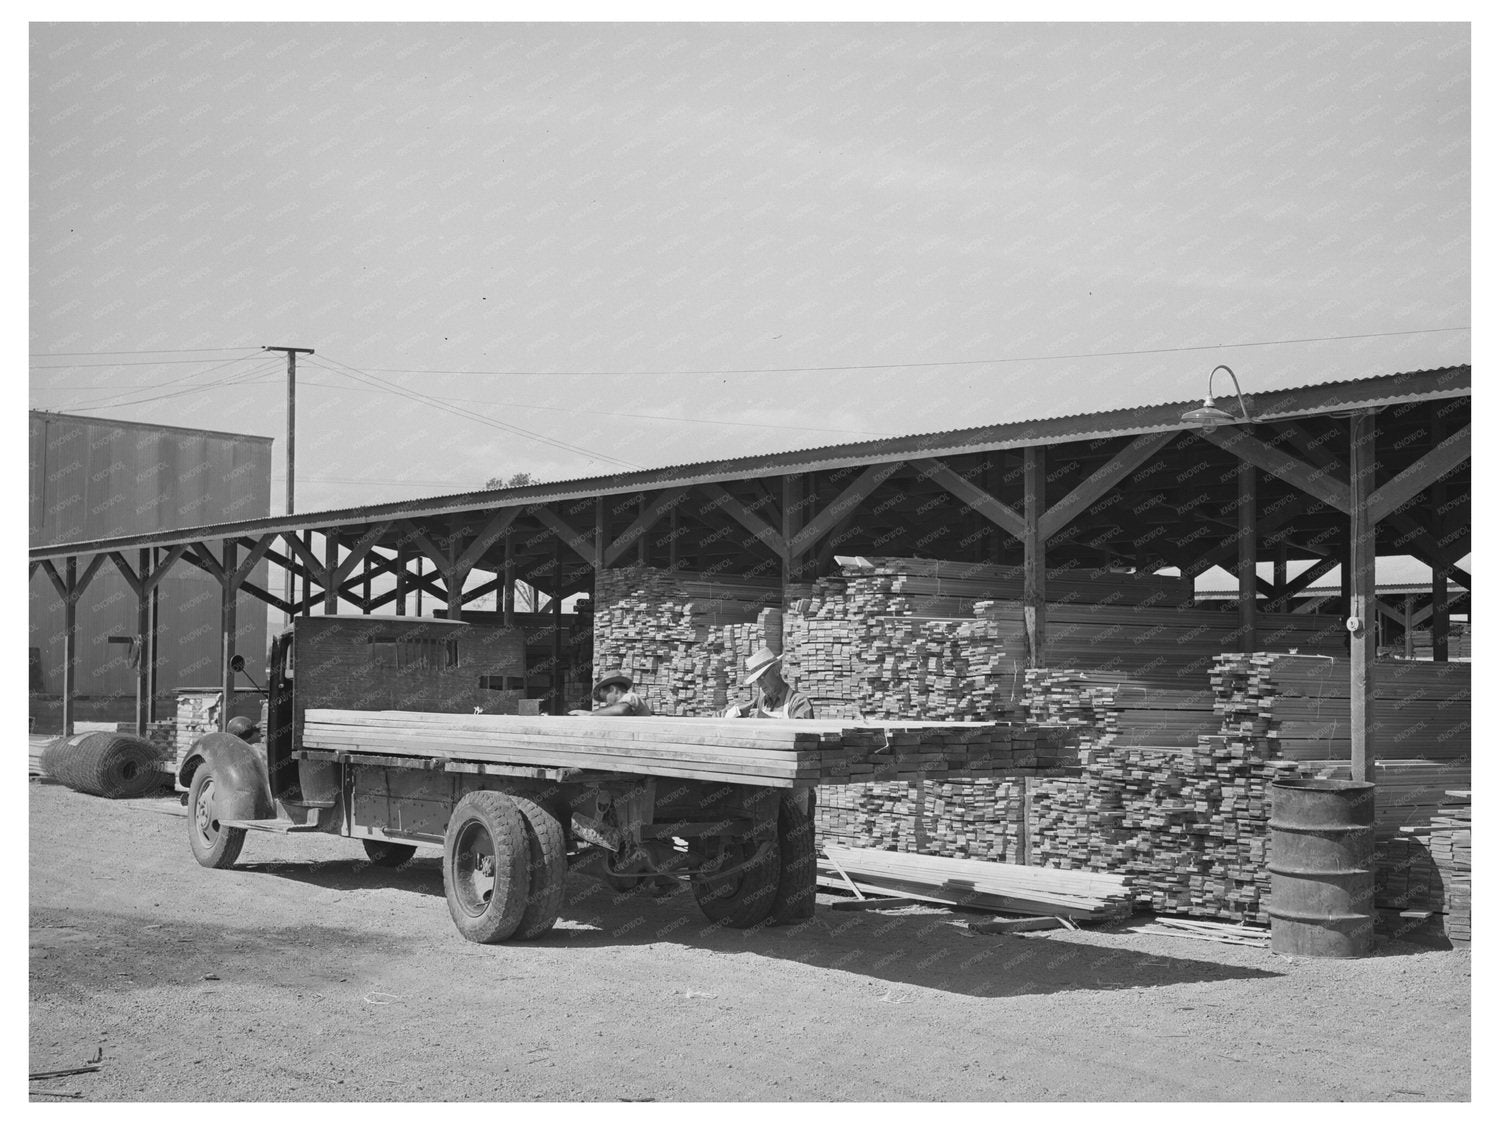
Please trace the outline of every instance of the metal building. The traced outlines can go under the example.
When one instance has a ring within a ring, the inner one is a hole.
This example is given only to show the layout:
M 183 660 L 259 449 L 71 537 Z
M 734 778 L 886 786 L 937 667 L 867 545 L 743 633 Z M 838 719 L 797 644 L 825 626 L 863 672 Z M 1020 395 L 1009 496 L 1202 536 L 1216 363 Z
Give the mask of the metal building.
M 270 512 L 271 438 L 36 411 L 29 416 L 29 538 L 33 545 L 165 532 L 206 523 L 262 517 Z M 154 672 L 150 694 L 162 704 L 180 687 L 216 684 L 222 648 L 218 583 L 202 572 L 185 566 L 162 574 L 141 599 L 139 585 L 114 565 L 99 568 L 72 605 L 75 627 L 77 717 L 101 720 L 128 720 L 134 711 L 138 669 L 143 660 Z M 31 712 L 41 730 L 59 728 L 69 605 L 48 571 L 38 570 L 30 575 L 29 626 Z M 241 651 L 264 650 L 266 626 L 263 609 L 238 614 L 235 643 Z

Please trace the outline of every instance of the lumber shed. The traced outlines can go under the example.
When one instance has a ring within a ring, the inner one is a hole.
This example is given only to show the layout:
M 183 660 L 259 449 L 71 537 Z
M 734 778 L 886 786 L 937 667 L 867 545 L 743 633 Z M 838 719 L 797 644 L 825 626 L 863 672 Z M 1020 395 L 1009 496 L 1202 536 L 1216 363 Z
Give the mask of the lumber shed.
M 1431 566 L 1432 580 L 1420 603 L 1433 661 L 1448 660 L 1448 615 L 1471 581 L 1456 562 L 1470 552 L 1470 367 L 1463 365 L 1243 395 L 1243 415 L 1209 430 L 1190 420 L 1192 401 L 1010 423 L 337 510 L 214 523 L 176 531 L 32 545 L 30 572 L 44 571 L 63 604 L 75 603 L 103 566 L 115 567 L 140 597 L 175 566 L 208 574 L 221 588 L 221 682 L 232 696 L 236 593 L 245 592 L 289 615 L 409 612 L 423 595 L 430 610 L 457 619 L 480 596 L 501 594 L 501 619 L 512 619 L 517 580 L 544 591 L 560 639 L 564 598 L 594 592 L 608 570 L 634 566 L 768 585 L 783 595 L 836 571 L 841 555 L 912 557 L 1013 568 L 1020 581 L 1026 668 L 1048 667 L 1057 583 L 1106 575 L 1176 576 L 1182 605 L 1193 603 L 1193 580 L 1218 564 L 1237 576 L 1236 647 L 1255 652 L 1268 615 L 1306 611 L 1305 590 L 1337 570 L 1340 593 L 1317 603 L 1348 623 L 1350 773 L 1363 778 L 1373 757 L 1375 618 L 1396 611 L 1376 602 L 1374 559 L 1408 554 Z M 295 580 L 253 581 L 264 562 Z M 64 674 L 63 723 L 70 728 L 72 677 Z M 550 710 L 566 709 L 560 688 L 546 701 Z M 1256 575 L 1256 563 L 1270 563 L 1271 580 Z

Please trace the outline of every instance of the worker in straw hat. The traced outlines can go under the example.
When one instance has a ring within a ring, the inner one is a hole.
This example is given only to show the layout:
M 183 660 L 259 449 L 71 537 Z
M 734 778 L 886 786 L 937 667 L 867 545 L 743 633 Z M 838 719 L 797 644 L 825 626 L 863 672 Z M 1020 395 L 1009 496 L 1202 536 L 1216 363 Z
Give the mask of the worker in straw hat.
M 781 674 L 782 657 L 773 653 L 768 647 L 763 647 L 746 660 L 746 674 L 744 684 L 758 689 L 757 697 L 751 704 L 731 705 L 724 713 L 724 717 L 747 717 L 767 719 L 812 719 L 814 715 L 811 700 L 790 686 Z
M 630 716 L 643 717 L 652 715 L 651 709 L 634 689 L 632 678 L 621 670 L 606 675 L 594 685 L 592 696 L 595 702 L 601 704 L 592 710 L 570 709 L 570 715 L 606 716 Z

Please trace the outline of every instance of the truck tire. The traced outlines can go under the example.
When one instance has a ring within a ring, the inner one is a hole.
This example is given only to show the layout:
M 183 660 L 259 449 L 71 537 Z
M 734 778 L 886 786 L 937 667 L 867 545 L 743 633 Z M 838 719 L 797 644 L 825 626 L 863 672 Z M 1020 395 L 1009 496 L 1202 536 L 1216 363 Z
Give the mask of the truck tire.
M 456 927 L 466 939 L 479 943 L 500 943 L 517 930 L 528 903 L 528 850 L 524 817 L 507 794 L 485 790 L 470 792 L 457 801 L 445 834 L 443 869 L 445 895 Z
M 212 772 L 207 766 L 200 766 L 193 775 L 188 798 L 188 831 L 190 847 L 197 861 L 204 867 L 222 869 L 231 867 L 238 858 L 247 832 L 242 828 L 229 828 L 221 826 L 213 815 L 213 800 L 214 780 Z
M 771 924 L 782 924 L 810 919 L 813 915 L 816 890 L 817 855 L 813 822 L 802 808 L 792 800 L 784 797 L 780 803 L 778 822 L 779 878 L 771 915 Z
M 373 865 L 386 868 L 394 868 L 402 866 L 415 855 L 416 846 L 367 838 L 362 840 L 363 846 L 369 862 Z
M 775 901 L 779 875 L 779 848 L 774 837 L 767 840 L 754 836 L 746 836 L 735 845 L 726 846 L 725 866 L 732 866 L 750 859 L 764 842 L 769 844 L 767 850 L 755 864 L 730 879 L 708 882 L 693 881 L 693 891 L 700 910 L 709 920 L 735 928 L 751 928 L 770 916 Z
M 523 816 L 527 847 L 527 879 L 530 887 L 524 913 L 512 939 L 530 940 L 541 936 L 552 929 L 556 922 L 564 899 L 567 868 L 566 835 L 555 809 L 548 806 L 543 797 L 531 794 L 521 787 L 501 786 L 498 790 L 506 794 Z

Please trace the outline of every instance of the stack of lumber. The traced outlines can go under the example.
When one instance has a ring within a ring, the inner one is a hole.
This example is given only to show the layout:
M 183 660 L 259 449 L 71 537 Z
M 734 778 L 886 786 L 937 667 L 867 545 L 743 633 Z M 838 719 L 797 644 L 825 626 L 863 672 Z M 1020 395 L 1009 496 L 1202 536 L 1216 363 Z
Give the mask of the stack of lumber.
M 1164 674 L 1179 677 L 1181 684 L 1199 685 L 1220 653 L 1239 647 L 1238 617 L 1215 609 L 1179 608 L 1167 603 L 1120 604 L 1097 603 L 1097 599 L 1061 600 L 1049 586 L 1046 613 L 1046 655 L 1048 666 L 1117 672 L 1160 679 Z M 1298 614 L 1258 614 L 1257 619 L 1258 639 L 1264 646 L 1316 653 L 1343 654 L 1346 635 L 1342 618 L 1326 615 Z M 977 602 L 974 613 L 999 625 L 1001 643 L 1017 653 L 1027 650 L 1023 606 L 1019 599 Z
M 1467 943 L 1471 940 L 1472 920 L 1472 814 L 1470 790 L 1447 792 L 1442 814 L 1433 817 L 1431 824 L 1430 846 L 1433 859 L 1442 876 L 1444 891 L 1444 932 L 1452 940 Z
M 857 881 L 918 899 L 1012 912 L 1037 913 L 1067 917 L 1075 920 L 1102 921 L 1129 916 L 1132 901 L 1128 879 L 1115 875 L 1075 871 L 1063 871 L 974 860 L 910 854 L 824 844 L 825 857 Z
M 845 846 L 1012 863 L 1023 861 L 1024 810 L 1023 781 L 987 778 L 954 778 L 942 781 L 867 784 L 820 788 L 816 813 L 818 838 Z
M 1231 697 L 1238 711 L 1238 733 L 1278 739 L 1281 757 L 1308 762 L 1348 761 L 1350 752 L 1350 667 L 1346 657 L 1261 652 L 1237 657 L 1226 656 L 1214 675 L 1232 677 Z M 1374 663 L 1376 750 L 1381 758 L 1438 762 L 1466 762 L 1470 754 L 1471 664 L 1387 660 Z
M 1019 601 L 1024 597 L 1025 579 L 1023 567 L 974 562 L 961 562 L 902 557 L 837 557 L 844 576 L 870 583 L 870 588 L 905 599 L 914 615 L 969 616 L 976 601 L 998 599 Z M 1107 569 L 1059 568 L 1047 572 L 1046 585 L 1048 601 L 1102 603 L 1124 606 L 1176 606 L 1191 598 L 1180 579 L 1141 573 L 1120 574 Z
M 818 716 L 956 720 L 983 720 L 1001 717 L 1010 710 L 1021 668 L 1014 654 L 999 643 L 995 625 L 973 618 L 974 591 L 985 570 L 1003 569 L 907 559 L 840 559 L 842 572 L 788 591 L 785 631 L 786 677 L 811 700 Z M 947 566 L 982 572 L 978 577 L 941 576 L 930 572 Z
M 1036 770 L 1039 761 L 1059 760 L 1044 733 L 1011 723 L 842 723 L 835 721 L 762 722 L 711 718 L 532 718 L 519 716 L 309 709 L 305 713 L 302 744 L 307 748 L 356 753 L 633 772 L 784 787 L 801 785 L 1008 775 Z
M 1449 625 L 1448 644 L 1448 656 L 1450 660 L 1470 660 L 1472 656 L 1472 631 L 1466 623 L 1452 620 Z M 1433 660 L 1432 633 L 1430 629 L 1414 629 L 1412 633 L 1413 645 L 1413 657 L 1418 660 Z
M 1195 683 L 1179 669 L 1158 667 L 1142 675 L 1108 670 L 1032 669 L 1026 672 L 1022 703 L 1034 721 L 1057 722 L 1075 729 L 1083 759 L 1110 746 L 1194 747 L 1199 737 L 1219 731 L 1219 721 L 1213 710 L 1213 695 L 1205 680 Z
M 780 586 L 778 581 L 704 575 L 691 572 L 636 566 L 601 571 L 596 582 L 594 624 L 594 668 L 599 672 L 620 669 L 633 676 L 637 690 L 656 714 L 705 716 L 721 712 L 729 699 L 737 697 L 738 671 L 745 656 L 765 643 L 777 650 L 780 645 Z
M 1130 874 L 1137 902 L 1157 911 L 1262 922 L 1270 882 L 1265 867 L 1270 804 L 1267 785 L 1297 768 L 1276 758 L 1270 741 L 1241 736 L 1223 701 L 1176 678 L 1129 678 L 1110 672 L 1050 668 L 1029 673 L 1024 699 L 1029 715 L 1067 723 L 1079 737 L 1082 776 L 1036 780 L 1032 785 L 1031 860 L 1065 869 L 1107 870 Z M 1180 714 L 1177 727 L 1161 722 L 1161 713 Z M 1226 732 L 1200 733 L 1220 722 Z M 1156 730 L 1164 744 L 1146 744 Z M 1122 706 L 1135 700 L 1162 705 Z
M 1421 831 L 1441 810 L 1442 792 L 1470 784 L 1471 664 L 1384 660 L 1374 664 L 1376 707 L 1369 779 L 1376 785 L 1375 874 L 1377 904 L 1400 909 L 1440 909 L 1443 883 Z M 1265 740 L 1276 756 L 1297 761 L 1308 775 L 1340 779 L 1350 778 L 1350 712 L 1348 659 L 1274 653 L 1225 656 L 1214 673 L 1226 729 L 1242 737 Z

